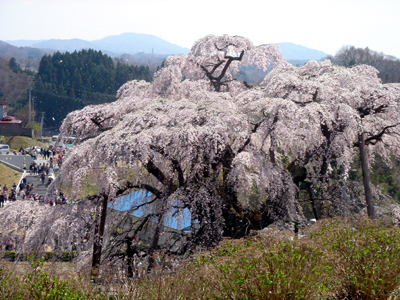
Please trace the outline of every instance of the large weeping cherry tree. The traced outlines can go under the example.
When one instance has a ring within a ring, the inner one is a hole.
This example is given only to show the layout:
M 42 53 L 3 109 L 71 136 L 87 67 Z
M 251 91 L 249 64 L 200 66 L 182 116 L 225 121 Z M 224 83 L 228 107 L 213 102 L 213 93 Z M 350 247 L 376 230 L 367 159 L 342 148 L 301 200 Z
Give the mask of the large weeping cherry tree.
M 305 220 L 296 195 L 300 181 L 307 182 L 314 213 L 318 217 L 313 190 L 319 189 L 320 197 L 327 197 L 333 188 L 328 175 L 332 171 L 330 163 L 333 158 L 347 172 L 354 156 L 354 147 L 360 145 L 359 138 L 362 133 L 367 135 L 362 145 L 368 146 L 369 160 L 373 159 L 373 150 L 387 156 L 391 147 L 397 147 L 398 85 L 381 85 L 374 68 L 360 65 L 351 69 L 333 66 L 329 61 L 311 62 L 300 68 L 288 65 L 281 56 L 277 47 L 272 45 L 255 47 L 245 37 L 209 36 L 197 41 L 187 56 L 180 55 L 169 57 L 152 84 L 134 81 L 125 84 L 118 92 L 118 99 L 115 103 L 98 106 L 90 106 L 68 115 L 61 128 L 61 137 L 75 133 L 83 141 L 72 149 L 64 163 L 62 172 L 53 185 L 53 189 L 73 186 L 75 194 L 80 194 L 82 183 L 88 178 L 98 178 L 98 194 L 103 200 L 103 219 L 105 215 L 105 202 L 133 189 L 144 190 L 152 194 L 134 207 L 147 207 L 148 217 L 144 220 L 156 223 L 151 249 L 156 249 L 166 218 L 190 211 L 191 232 L 183 251 L 188 250 L 199 244 L 208 246 L 217 241 L 224 235 L 241 236 L 251 228 L 260 228 L 273 221 L 282 221 L 296 226 Z M 251 64 L 264 69 L 269 65 L 277 66 L 264 80 L 259 88 L 249 89 L 233 78 L 241 66 Z M 344 213 L 352 210 L 348 203 L 338 203 L 337 212 Z M 128 181 L 125 176 L 127 167 L 134 176 Z M 101 235 L 99 245 L 94 251 L 100 253 Z M 94 259 L 94 264 L 101 262 L 99 256 Z

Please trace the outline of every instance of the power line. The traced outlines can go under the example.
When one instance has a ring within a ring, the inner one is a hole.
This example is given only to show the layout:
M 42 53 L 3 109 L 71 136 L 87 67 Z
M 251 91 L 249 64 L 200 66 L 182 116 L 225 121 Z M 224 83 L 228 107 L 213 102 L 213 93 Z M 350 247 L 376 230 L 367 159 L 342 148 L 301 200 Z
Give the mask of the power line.
M 82 99 L 80 98 L 63 95 L 56 94 L 52 92 L 46 90 L 38 89 L 34 88 L 36 89 L 33 90 L 43 92 L 51 95 L 56 97 L 68 99 Z M 111 98 L 115 100 L 116 100 L 116 96 L 105 94 L 100 93 L 96 93 L 84 91 L 81 91 L 87 93 L 85 94 L 97 95 L 102 97 L 106 97 Z M 79 91 L 81 90 L 76 90 Z

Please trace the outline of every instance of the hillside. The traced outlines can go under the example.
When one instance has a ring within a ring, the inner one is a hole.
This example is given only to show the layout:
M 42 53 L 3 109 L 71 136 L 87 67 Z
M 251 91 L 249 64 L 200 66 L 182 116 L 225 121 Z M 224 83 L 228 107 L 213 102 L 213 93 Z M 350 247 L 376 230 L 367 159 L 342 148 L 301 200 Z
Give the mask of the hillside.
M 78 39 L 65 39 L 67 40 L 59 39 L 49 39 L 51 40 L 40 41 L 42 42 L 32 44 L 32 47 L 43 49 L 44 48 L 54 49 L 63 52 L 67 51 L 70 52 L 78 51 L 82 49 L 89 49 L 100 50 L 94 44 L 84 40 Z
M 39 43 L 47 40 L 28 40 L 20 39 L 22 40 L 4 41 L 14 46 L 21 47 L 32 47 L 33 44 Z
M 35 85 L 32 96 L 36 97 L 36 110 L 45 112 L 46 117 L 44 121 L 46 126 L 55 129 L 59 127 L 62 121 L 68 113 L 74 110 L 81 109 L 87 105 L 92 104 L 100 104 L 115 101 L 115 96 L 118 89 L 126 82 L 135 79 L 139 80 L 152 81 L 152 76 L 148 67 L 140 66 L 130 66 L 118 62 L 115 64 L 112 58 L 100 51 L 90 50 L 82 50 L 78 52 L 68 53 L 70 52 L 63 53 L 57 52 L 53 55 L 47 55 L 42 57 L 38 73 L 35 78 Z
M 9 145 L 11 150 L 18 150 L 22 147 L 24 149 L 33 146 L 47 147 L 46 144 L 39 141 L 34 140 L 33 138 L 20 136 L 1 136 L 0 134 L 0 143 L 4 143 Z
M 308 61 L 313 60 L 319 60 L 327 56 L 328 55 L 324 52 L 314 49 L 292 43 L 286 42 L 281 42 L 283 43 L 279 43 L 283 57 L 288 61 L 298 61 L 298 63 L 301 63 L 301 61 L 306 61 L 304 64 Z
M 4 185 L 8 185 L 6 186 L 10 189 L 15 182 L 17 185 L 21 177 L 22 173 L 21 173 L 10 168 L 6 166 L 2 163 L 0 161 L 0 183 L 1 187 L 4 187 Z
M 60 39 L 40 40 L 36 41 L 30 40 L 26 40 L 6 41 L 10 44 L 25 48 L 28 46 L 43 49 L 51 49 L 63 52 L 67 51 L 69 52 L 78 51 L 82 49 L 86 49 L 101 50 L 102 52 L 114 57 L 123 54 L 136 54 L 141 52 L 161 55 L 182 54 L 187 54 L 189 49 L 173 44 L 156 36 L 147 34 L 129 33 L 124 33 L 120 35 L 108 36 L 102 39 L 91 41 L 87 41 L 79 39 Z
M 163 62 L 168 56 L 169 55 L 153 54 L 155 55 L 141 52 L 143 53 L 131 54 L 123 54 L 119 56 L 114 58 L 117 61 L 123 62 L 124 64 L 133 65 L 139 65 L 148 66 L 152 74 L 154 74 L 161 66 Z
M 129 54 L 135 54 L 141 52 L 147 53 L 164 54 L 187 54 L 189 51 L 189 49 L 170 43 L 160 38 L 153 35 L 146 34 L 130 33 L 124 33 L 120 35 L 110 36 L 101 39 L 92 41 L 92 43 L 98 47 L 99 49 L 106 50 L 120 54 L 128 53 Z
M 9 65 L 9 61 L 4 59 L 0 58 L 0 100 L 7 101 L 11 103 L 16 102 L 27 89 L 29 86 L 29 82 L 26 74 L 22 73 L 16 73 L 11 70 Z
M 48 54 L 54 53 L 54 50 L 48 49 L 41 49 L 29 47 L 23 46 L 25 47 L 19 46 L 21 47 L 14 46 L 6 42 L 0 41 L 0 57 L 8 61 L 13 57 L 15 57 L 17 61 L 21 66 L 23 68 L 32 68 L 37 70 L 39 65 L 40 59 L 43 55 Z

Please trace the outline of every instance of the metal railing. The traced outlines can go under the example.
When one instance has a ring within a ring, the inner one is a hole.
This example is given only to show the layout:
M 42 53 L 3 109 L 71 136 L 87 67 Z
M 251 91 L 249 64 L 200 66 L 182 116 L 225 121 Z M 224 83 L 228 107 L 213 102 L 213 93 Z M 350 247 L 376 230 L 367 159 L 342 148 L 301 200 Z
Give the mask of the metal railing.
M 16 194 L 17 196 L 20 191 L 20 185 L 24 177 L 26 177 L 26 172 L 27 174 L 26 170 L 24 170 L 22 175 L 17 185 L 16 190 Z

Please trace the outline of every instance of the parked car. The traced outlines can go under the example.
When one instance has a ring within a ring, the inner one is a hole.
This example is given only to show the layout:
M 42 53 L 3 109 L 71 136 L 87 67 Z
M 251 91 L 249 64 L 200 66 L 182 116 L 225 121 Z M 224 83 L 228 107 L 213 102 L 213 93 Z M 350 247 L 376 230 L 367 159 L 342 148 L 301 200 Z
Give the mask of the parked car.
M 40 153 L 41 149 L 41 147 L 37 146 L 33 146 L 29 147 L 23 150 L 26 152 L 30 152 L 34 150 L 38 153 Z
M 0 144 L 0 154 L 9 154 L 10 152 L 10 150 L 9 145 L 5 144 Z

